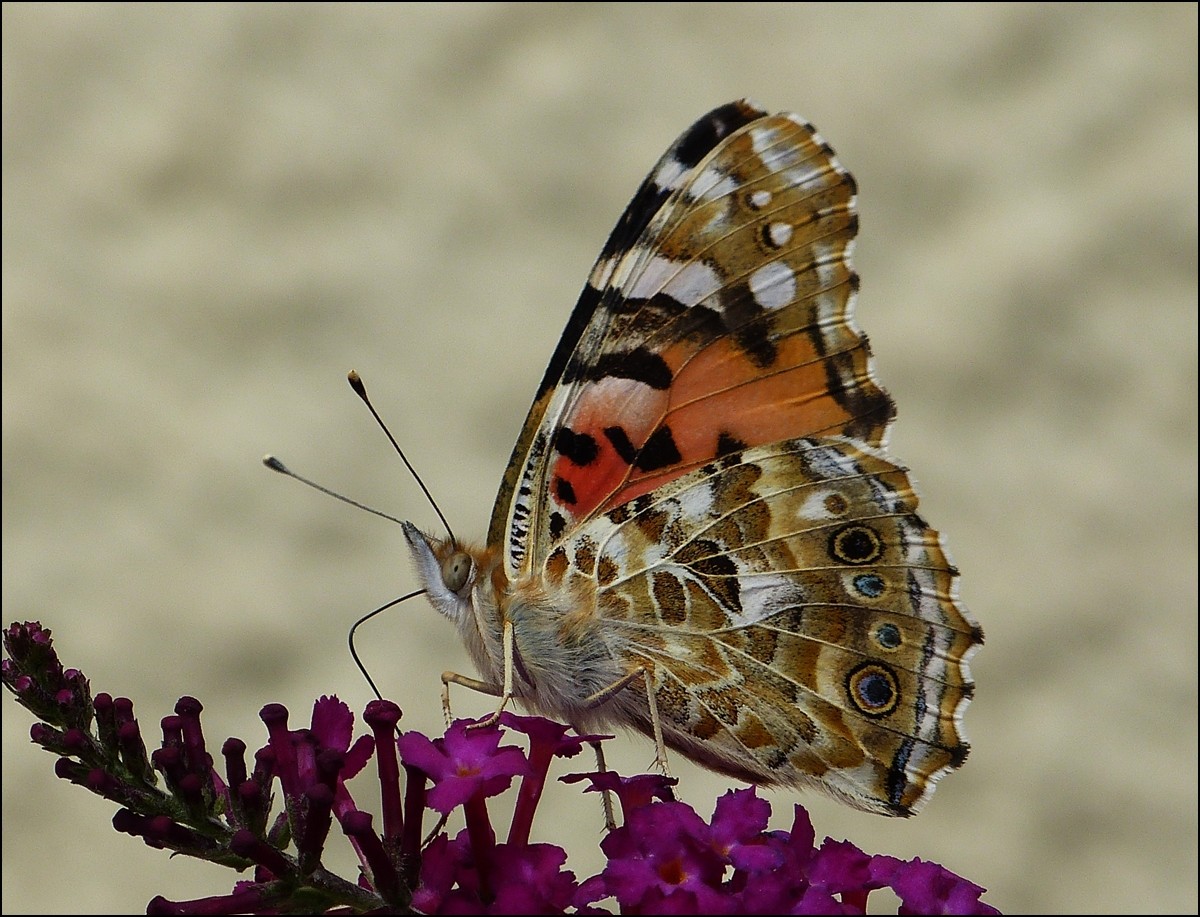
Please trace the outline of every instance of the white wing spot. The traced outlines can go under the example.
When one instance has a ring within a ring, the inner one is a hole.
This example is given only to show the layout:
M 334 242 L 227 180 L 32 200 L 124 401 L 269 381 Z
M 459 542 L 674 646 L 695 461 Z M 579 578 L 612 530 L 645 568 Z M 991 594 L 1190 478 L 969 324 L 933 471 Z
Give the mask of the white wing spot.
M 771 148 L 779 140 L 780 134 L 779 129 L 764 127 L 755 127 L 750 130 L 750 137 L 753 151 L 761 157 L 763 153 Z
M 772 199 L 771 192 L 764 190 L 756 190 L 749 195 L 747 201 L 749 206 L 755 210 L 761 210 L 767 207 L 770 203 Z
M 756 302 L 765 309 L 776 310 L 784 307 L 795 299 L 796 287 L 794 272 L 785 264 L 777 260 L 764 265 L 751 274 L 748 280 L 749 288 Z
M 826 174 L 827 166 L 819 161 L 811 164 L 790 169 L 783 173 L 788 187 L 802 187 L 819 182 Z
M 692 199 L 709 201 L 717 199 L 735 191 L 738 185 L 732 176 L 710 164 L 703 172 L 699 174 L 686 191 L 687 196 Z
M 663 189 L 669 189 L 674 187 L 681 176 L 685 174 L 687 169 L 679 160 L 671 158 L 661 164 L 658 170 L 654 173 L 653 182 Z
M 735 627 L 747 626 L 764 621 L 783 610 L 803 603 L 806 598 L 803 588 L 792 578 L 784 574 L 770 573 L 739 576 L 741 613 L 731 615 L 731 624 Z
M 794 229 L 791 224 L 784 222 L 773 222 L 768 225 L 767 230 L 767 235 L 770 242 L 775 248 L 781 248 L 789 242 L 793 235 Z
M 808 495 L 797 510 L 797 519 L 802 522 L 835 520 L 842 517 L 830 511 L 827 504 L 830 497 L 838 494 L 837 490 L 822 489 Z
M 695 305 L 718 291 L 722 285 L 721 278 L 712 267 L 701 261 L 680 262 L 661 257 L 653 257 L 624 293 L 631 298 L 649 298 L 662 291 L 684 305 Z

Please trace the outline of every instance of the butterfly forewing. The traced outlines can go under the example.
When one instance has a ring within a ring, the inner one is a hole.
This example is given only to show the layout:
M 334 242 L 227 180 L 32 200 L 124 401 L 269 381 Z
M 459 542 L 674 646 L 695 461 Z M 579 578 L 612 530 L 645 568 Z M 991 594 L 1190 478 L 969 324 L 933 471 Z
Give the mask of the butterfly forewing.
M 719 455 L 744 447 L 805 435 L 851 433 L 874 445 L 882 442 L 893 406 L 871 376 L 869 348 L 849 317 L 857 281 L 847 259 L 856 228 L 853 181 L 811 127 L 790 115 L 756 118 L 728 135 L 686 172 L 660 164 L 652 175 L 670 175 L 678 185 L 664 197 L 652 196 L 658 207 L 635 242 L 602 256 L 591 279 L 605 283 L 555 386 L 547 389 L 535 429 L 525 429 L 529 448 L 505 513 L 509 519 L 510 571 L 535 568 L 559 538 L 594 512 L 616 506 Z
M 597 354 L 614 312 L 601 302 L 611 289 L 608 282 L 614 264 L 626 257 L 646 232 L 647 226 L 671 195 L 691 175 L 695 166 L 727 136 L 750 122 L 765 117 L 768 113 L 744 99 L 716 108 L 697 121 L 669 147 L 636 192 L 602 250 L 546 370 L 507 467 L 489 524 L 488 545 L 502 545 L 506 573 L 512 578 L 521 570 L 533 569 L 527 558 L 531 532 L 544 532 L 550 522 L 543 498 L 546 483 L 543 473 L 552 448 L 551 434 L 561 426 L 561 417 L 572 394 L 562 386 L 569 361 L 576 368 Z

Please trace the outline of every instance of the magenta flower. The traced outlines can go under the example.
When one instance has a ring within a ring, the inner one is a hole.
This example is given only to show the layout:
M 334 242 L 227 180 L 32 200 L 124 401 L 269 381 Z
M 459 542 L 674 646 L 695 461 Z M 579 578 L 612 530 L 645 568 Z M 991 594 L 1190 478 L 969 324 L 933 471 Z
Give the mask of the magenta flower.
M 46 629 L 36 623 L 12 624 L 4 633 L 3 683 L 36 718 L 31 739 L 56 755 L 55 773 L 118 804 L 113 826 L 151 845 L 239 869 L 254 868 L 227 893 L 188 901 L 151 900 L 149 914 L 320 913 L 534 914 L 605 913 L 597 903 L 614 898 L 622 913 L 864 913 L 871 890 L 890 886 L 902 900 L 901 913 L 998 914 L 979 900 L 983 889 L 934 863 L 868 855 L 849 842 L 826 839 L 818 849 L 807 813 L 797 805 L 791 831 L 767 831 L 770 806 L 750 787 L 722 795 L 708 821 L 672 797 L 673 780 L 651 774 L 626 778 L 611 772 L 564 776 L 563 783 L 587 782 L 587 791 L 609 793 L 619 801 L 623 822 L 600 842 L 608 862 L 600 874 L 578 884 L 561 846 L 529 843 L 531 824 L 553 763 L 607 737 L 570 735 L 569 728 L 540 718 L 503 713 L 499 725 L 527 739 L 528 751 L 505 743 L 502 729 L 457 722 L 440 739 L 409 732 L 397 738 L 400 708 L 384 699 L 368 704 L 363 717 L 372 734 L 354 738 L 354 716 L 335 696 L 316 700 L 308 726 L 292 729 L 287 709 L 271 703 L 259 711 L 269 737 L 248 762 L 245 743 L 233 737 L 222 744 L 220 773 L 203 735 L 200 702 L 185 696 L 162 721 L 160 746 L 149 754 L 130 700 L 92 693 L 83 673 L 61 666 Z M 329 872 L 321 858 L 338 828 L 358 855 L 359 873 L 346 879 Z M 382 817 L 377 830 L 373 814 L 359 808 L 346 782 L 365 771 L 373 756 Z M 487 803 L 520 778 L 506 842 L 498 842 Z M 461 808 L 466 827 L 453 837 L 440 830 L 444 816 Z M 427 817 L 440 827 L 433 839 L 423 841 Z
M 625 824 L 607 835 L 600 844 L 609 861 L 602 874 L 583 884 L 576 902 L 584 906 L 609 895 L 616 897 L 624 913 L 732 913 L 731 901 L 721 888 L 726 862 L 713 843 L 709 825 L 686 804 L 671 801 L 647 805 L 625 812 Z
M 434 781 L 434 788 L 428 793 L 428 805 L 439 812 L 447 813 L 479 794 L 483 799 L 504 792 L 515 777 L 529 772 L 524 752 L 514 746 L 498 747 L 503 734 L 494 729 L 470 729 L 468 721 L 458 720 L 450 727 L 443 738 L 432 740 L 417 732 L 404 733 L 398 740 L 399 753 L 406 763 L 420 769 Z

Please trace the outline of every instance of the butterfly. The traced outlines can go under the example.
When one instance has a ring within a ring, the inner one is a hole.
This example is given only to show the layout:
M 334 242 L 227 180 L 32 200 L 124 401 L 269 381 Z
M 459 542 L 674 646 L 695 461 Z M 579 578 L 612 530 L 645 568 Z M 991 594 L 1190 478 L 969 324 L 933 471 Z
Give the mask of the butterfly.
M 481 676 L 442 675 L 447 716 L 449 683 L 471 687 L 590 732 L 621 725 L 652 736 L 664 770 L 667 746 L 711 769 L 749 782 L 820 788 L 856 808 L 897 817 L 920 811 L 941 775 L 962 765 L 968 753 L 961 718 L 974 690 L 967 663 L 984 635 L 957 597 L 957 578 L 938 535 L 919 515 L 910 479 L 885 448 L 895 404 L 874 378 L 871 349 L 852 318 L 859 281 L 849 262 L 857 229 L 856 184 L 812 126 L 791 113 L 771 114 L 745 99 L 721 106 L 699 119 L 670 146 L 638 189 L 597 259 L 538 389 L 499 489 L 484 547 L 469 547 L 404 524 L 405 537 L 431 604 L 454 623 Z

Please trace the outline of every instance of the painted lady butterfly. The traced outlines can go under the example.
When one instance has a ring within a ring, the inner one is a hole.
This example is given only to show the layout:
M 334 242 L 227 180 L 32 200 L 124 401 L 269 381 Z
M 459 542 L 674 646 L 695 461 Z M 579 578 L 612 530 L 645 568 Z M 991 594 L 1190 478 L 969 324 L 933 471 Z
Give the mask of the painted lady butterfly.
M 711 769 L 758 784 L 815 785 L 857 808 L 902 817 L 919 811 L 942 774 L 962 764 L 968 751 L 960 719 L 974 691 L 967 662 L 984 637 L 956 595 L 957 572 L 923 518 L 907 474 L 885 451 L 894 403 L 873 377 L 870 348 L 852 319 L 858 279 L 849 262 L 857 225 L 854 181 L 810 124 L 739 100 L 706 114 L 674 142 L 635 194 L 600 255 L 544 376 L 503 480 L 482 550 L 427 535 L 405 522 L 405 534 L 431 603 L 455 624 L 483 679 L 445 673 L 447 712 L 449 683 L 469 686 L 593 732 L 610 725 L 631 726 L 655 738 L 660 766 L 668 745 Z

